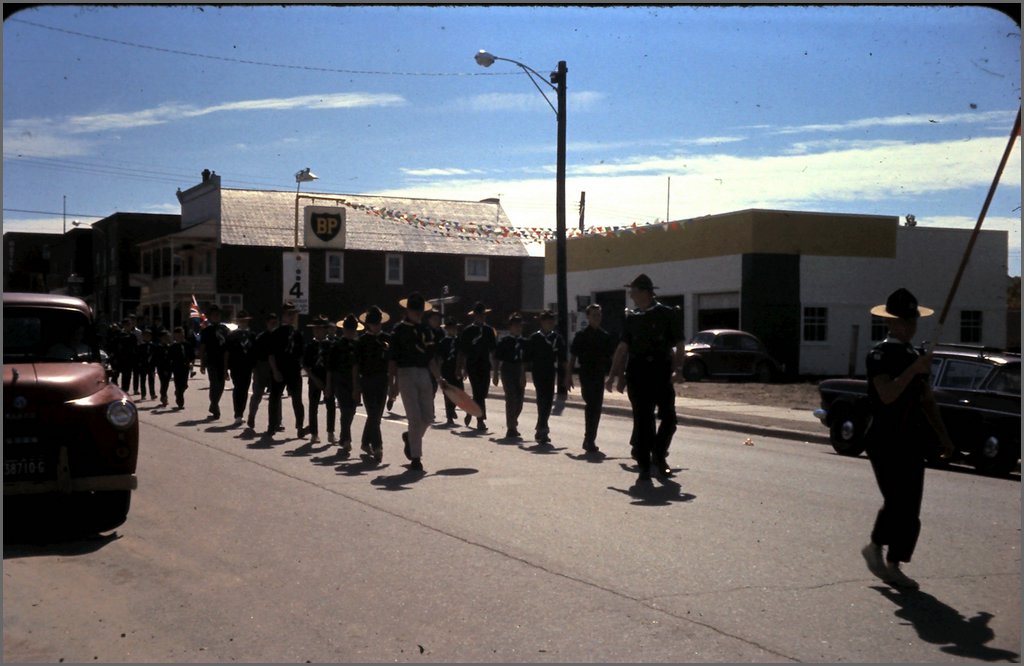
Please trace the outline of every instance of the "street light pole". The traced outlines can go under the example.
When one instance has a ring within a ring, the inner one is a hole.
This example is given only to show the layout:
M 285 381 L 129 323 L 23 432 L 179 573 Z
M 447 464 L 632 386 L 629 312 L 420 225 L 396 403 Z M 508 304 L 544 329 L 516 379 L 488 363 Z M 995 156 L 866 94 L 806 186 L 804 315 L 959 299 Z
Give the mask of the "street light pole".
M 299 249 L 298 228 L 299 230 L 299 194 L 302 182 L 310 182 L 319 178 L 312 172 L 308 166 L 304 169 L 299 171 L 295 174 L 295 178 L 297 185 L 296 191 L 295 206 L 294 239 L 293 249 L 297 252 Z
M 479 66 L 488 67 L 498 60 L 510 62 L 518 66 L 526 73 L 556 114 L 557 126 L 556 209 L 556 292 L 558 332 L 568 345 L 567 251 L 566 244 L 565 172 L 566 168 L 566 97 L 567 65 L 565 61 L 559 61 L 556 71 L 550 73 L 550 80 L 546 80 L 535 70 L 516 60 L 496 56 L 482 49 L 474 57 Z M 557 109 L 549 100 L 537 81 L 542 81 L 557 93 Z M 558 375 L 558 393 L 563 396 L 567 393 L 561 373 Z

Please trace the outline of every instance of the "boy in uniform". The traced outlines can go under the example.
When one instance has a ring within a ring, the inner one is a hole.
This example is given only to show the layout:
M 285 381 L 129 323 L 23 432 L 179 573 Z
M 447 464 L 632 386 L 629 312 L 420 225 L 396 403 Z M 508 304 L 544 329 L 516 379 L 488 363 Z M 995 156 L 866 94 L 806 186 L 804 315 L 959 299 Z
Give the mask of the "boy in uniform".
M 355 382 L 354 375 L 356 346 L 358 339 L 358 332 L 364 328 L 353 314 L 349 314 L 341 321 L 336 322 L 336 326 L 342 330 L 342 335 L 336 338 L 329 352 L 327 380 L 328 393 L 327 400 L 337 400 L 337 408 L 340 413 L 340 449 L 339 454 L 346 458 L 351 450 L 352 437 L 351 428 L 358 402 L 353 393 Z M 329 432 L 329 441 L 333 441 Z
M 361 396 L 367 414 L 361 440 L 361 449 L 379 463 L 382 459 L 382 437 L 380 424 L 382 419 L 388 392 L 388 362 L 390 355 L 390 336 L 382 331 L 382 325 L 391 318 L 377 306 L 373 306 L 359 317 L 359 321 L 364 325 L 365 330 L 357 342 L 355 359 L 356 367 L 354 374 L 356 384 L 353 389 L 353 397 Z
M 518 428 L 518 420 L 523 408 L 525 389 L 525 367 L 524 358 L 527 340 L 522 336 L 523 317 L 518 313 L 514 313 L 509 317 L 508 324 L 509 333 L 498 342 L 495 355 L 498 363 L 494 370 L 493 382 L 496 386 L 500 378 L 505 398 L 506 426 L 506 439 L 522 438 Z
M 556 316 L 549 310 L 545 310 L 539 317 L 541 328 L 528 338 L 526 359 L 529 363 L 536 395 L 536 402 L 538 411 L 535 438 L 538 443 L 546 445 L 550 444 L 549 418 L 553 407 L 556 380 L 559 375 L 564 375 L 566 364 L 566 345 L 559 333 L 554 330 Z
M 334 344 L 333 338 L 328 337 L 328 332 L 336 326 L 325 315 L 321 315 L 306 326 L 313 328 L 313 341 L 305 346 L 302 363 L 308 377 L 308 427 L 311 444 L 319 443 L 319 434 L 318 415 L 321 398 L 327 394 L 327 385 L 328 363 L 331 348 Z M 334 400 L 329 397 L 326 401 L 327 430 L 329 442 L 334 443 L 334 429 L 336 409 Z

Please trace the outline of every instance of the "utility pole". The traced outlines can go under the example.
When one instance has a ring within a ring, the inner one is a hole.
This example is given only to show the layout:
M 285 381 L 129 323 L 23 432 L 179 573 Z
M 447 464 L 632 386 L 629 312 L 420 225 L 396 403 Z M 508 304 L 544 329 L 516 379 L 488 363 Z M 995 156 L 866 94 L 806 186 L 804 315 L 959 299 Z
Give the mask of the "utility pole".
M 579 227 L 580 233 L 584 231 L 585 204 L 585 192 L 581 192 L 581 196 L 579 206 Z

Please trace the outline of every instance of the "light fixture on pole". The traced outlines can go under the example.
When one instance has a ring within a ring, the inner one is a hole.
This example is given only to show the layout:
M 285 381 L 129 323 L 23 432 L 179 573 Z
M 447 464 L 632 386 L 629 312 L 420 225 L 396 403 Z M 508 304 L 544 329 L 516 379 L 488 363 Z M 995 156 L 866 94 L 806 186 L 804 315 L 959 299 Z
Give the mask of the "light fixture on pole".
M 297 185 L 296 191 L 295 208 L 294 237 L 294 249 L 297 251 L 299 247 L 298 233 L 299 225 L 299 194 L 302 182 L 309 182 L 319 179 L 316 175 L 312 173 L 309 166 L 295 173 L 295 178 Z
M 545 79 L 537 71 L 518 61 L 493 55 L 485 50 L 481 50 L 473 57 L 479 66 L 488 67 L 498 60 L 509 62 L 519 67 L 524 71 L 555 113 L 557 122 L 556 212 L 556 296 L 558 315 L 558 330 L 563 339 L 568 340 L 568 319 L 565 188 L 566 148 L 566 90 L 567 66 L 565 61 L 559 61 L 556 71 L 550 73 L 549 79 Z M 553 105 L 547 95 L 537 82 L 538 78 L 556 93 L 557 107 Z M 559 395 L 566 393 L 559 373 Z

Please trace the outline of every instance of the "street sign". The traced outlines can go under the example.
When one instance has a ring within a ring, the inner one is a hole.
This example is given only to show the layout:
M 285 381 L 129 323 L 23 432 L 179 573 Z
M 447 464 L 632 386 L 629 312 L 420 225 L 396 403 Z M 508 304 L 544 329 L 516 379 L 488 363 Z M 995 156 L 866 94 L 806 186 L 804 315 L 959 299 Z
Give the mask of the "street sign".
M 296 252 L 283 252 L 283 274 L 282 283 L 283 287 L 282 302 L 287 300 L 292 302 L 300 314 L 309 314 L 309 270 L 308 253 Z
M 344 249 L 345 245 L 345 231 L 346 209 L 341 206 L 305 206 L 304 211 L 304 247 Z

